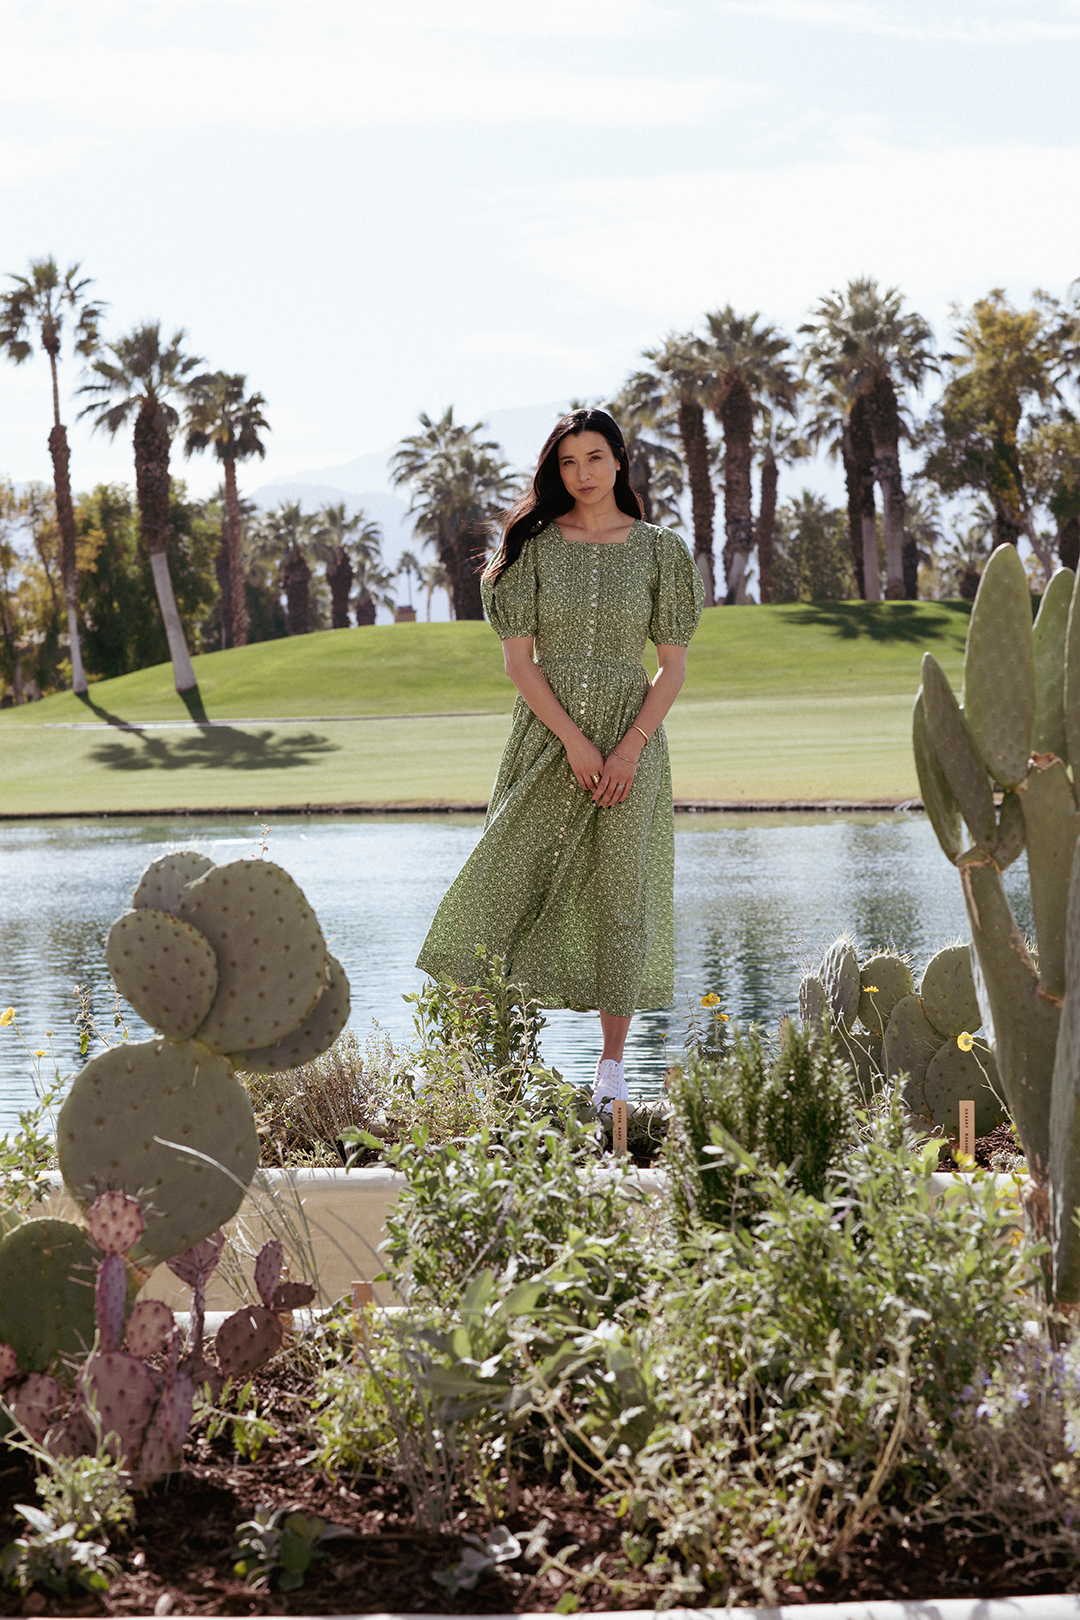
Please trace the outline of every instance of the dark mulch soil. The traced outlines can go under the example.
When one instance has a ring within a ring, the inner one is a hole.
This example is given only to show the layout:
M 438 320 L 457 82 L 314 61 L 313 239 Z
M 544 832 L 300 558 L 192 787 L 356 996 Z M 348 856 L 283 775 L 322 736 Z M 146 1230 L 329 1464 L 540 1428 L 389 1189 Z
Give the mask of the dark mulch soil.
M 492 1527 L 475 1506 L 462 1512 L 452 1533 L 428 1534 L 416 1529 L 405 1493 L 384 1482 L 334 1482 L 314 1467 L 309 1445 L 282 1433 L 250 1464 L 236 1458 L 225 1435 L 210 1443 L 198 1432 L 189 1447 L 184 1471 L 138 1498 L 134 1530 L 111 1548 L 123 1571 L 106 1596 L 60 1599 L 34 1590 L 27 1599 L 0 1590 L 0 1615 L 308 1615 L 399 1611 L 419 1613 L 483 1613 L 554 1610 L 568 1583 L 556 1570 L 539 1579 L 537 1565 L 523 1561 L 482 1575 L 475 1588 L 452 1597 L 432 1576 L 456 1563 L 465 1533 Z M 998 1543 L 950 1540 L 942 1534 L 919 1539 L 888 1528 L 857 1545 L 844 1569 L 824 1570 L 816 1581 L 780 1593 L 786 1603 L 884 1598 L 922 1600 L 948 1596 L 1006 1596 L 1024 1591 L 1057 1592 L 1075 1588 L 1075 1577 L 1048 1567 L 1011 1571 Z M 513 1531 L 525 1534 L 546 1518 L 549 1554 L 566 1549 L 568 1566 L 579 1568 L 602 1554 L 606 1581 L 594 1581 L 576 1595 L 579 1610 L 652 1608 L 657 1594 L 625 1560 L 620 1539 L 624 1524 L 586 1492 L 572 1498 L 541 1475 L 523 1485 L 517 1505 L 501 1519 Z M 353 1531 L 351 1538 L 332 1541 L 296 1593 L 252 1589 L 234 1575 L 237 1526 L 263 1504 L 311 1512 Z M 0 1540 L 6 1542 L 25 1529 L 14 1504 L 36 1501 L 31 1470 L 23 1457 L 0 1453 Z M 287 1411 L 301 1392 L 285 1358 L 258 1382 L 259 1405 Z
M 976 1139 L 974 1146 L 974 1156 L 977 1164 L 984 1169 L 994 1169 L 992 1161 L 996 1155 L 1023 1156 L 1023 1149 L 1011 1125 L 1007 1122 L 1001 1124 L 985 1136 Z M 951 1149 L 957 1145 L 953 1143 L 944 1146 L 939 1150 L 938 1170 L 955 1170 L 959 1167 Z

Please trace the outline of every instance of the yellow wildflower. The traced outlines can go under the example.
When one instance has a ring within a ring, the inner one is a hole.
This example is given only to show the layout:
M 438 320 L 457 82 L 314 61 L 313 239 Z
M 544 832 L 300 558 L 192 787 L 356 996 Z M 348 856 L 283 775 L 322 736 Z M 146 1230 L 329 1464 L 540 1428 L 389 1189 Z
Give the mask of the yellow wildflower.
M 33 1055 L 36 1057 L 43 1057 L 47 1054 L 44 1049 L 40 1050 L 36 1050 Z
M 969 1033 L 963 1030 L 956 1038 L 956 1043 L 959 1049 L 964 1052 L 970 1052 L 974 1045 L 974 1037 Z
M 702 1007 L 711 1008 L 718 1006 L 721 998 L 714 992 L 710 992 L 703 997 L 701 1001 Z
M 0 1014 L 0 1027 L 5 1027 L 11 1024 L 15 1018 L 15 1007 L 9 1007 Z
M 726 1022 L 730 1021 L 728 1015 L 722 1012 L 715 1015 L 720 1021 Z
M 879 987 L 871 985 L 862 986 L 864 993 L 875 995 L 879 993 Z

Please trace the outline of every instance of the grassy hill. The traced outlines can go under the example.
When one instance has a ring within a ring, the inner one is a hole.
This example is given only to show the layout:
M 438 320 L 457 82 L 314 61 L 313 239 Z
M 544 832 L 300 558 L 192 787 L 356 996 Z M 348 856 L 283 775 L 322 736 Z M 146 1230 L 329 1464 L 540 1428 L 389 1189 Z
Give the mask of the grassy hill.
M 204 655 L 194 661 L 208 727 L 192 725 L 166 664 L 93 685 L 86 701 L 66 692 L 0 715 L 0 812 L 6 814 L 408 803 L 481 802 L 489 792 L 515 694 L 504 674 L 498 640 L 485 623 L 395 625 L 323 633 Z M 956 679 L 967 625 L 966 603 L 839 603 L 707 611 L 692 647 L 686 685 L 668 724 L 677 797 L 732 800 L 903 798 L 916 792 L 907 730 L 921 653 L 929 647 Z

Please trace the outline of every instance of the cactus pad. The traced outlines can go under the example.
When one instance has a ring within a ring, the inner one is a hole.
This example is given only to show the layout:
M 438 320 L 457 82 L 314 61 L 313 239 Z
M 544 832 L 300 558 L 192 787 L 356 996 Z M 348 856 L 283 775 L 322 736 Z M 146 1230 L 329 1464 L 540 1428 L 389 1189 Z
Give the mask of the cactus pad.
M 59 1114 L 57 1134 L 60 1164 L 68 1190 L 85 1207 L 108 1188 L 118 1188 L 140 1197 L 147 1223 L 135 1256 L 164 1260 L 208 1236 L 235 1214 L 258 1163 L 258 1142 L 249 1099 L 226 1061 L 195 1042 L 176 1044 L 161 1040 L 114 1047 L 91 1061 L 76 1078 Z
M 864 1027 L 878 1036 L 883 1034 L 895 1005 L 904 997 L 914 993 L 914 979 L 909 965 L 898 955 L 892 952 L 881 952 L 869 959 L 861 969 L 858 1017 Z
M 1004 871 L 1016 860 L 1023 851 L 1026 840 L 1026 829 L 1020 795 L 1009 790 L 1003 796 L 998 818 L 998 829 L 994 857 L 999 870 Z
M 964 944 L 943 948 L 929 962 L 923 976 L 920 992 L 924 1010 L 934 1028 L 942 1038 L 954 1041 L 960 1033 L 977 1031 L 982 1021 L 975 990 L 970 947 Z
M 212 947 L 196 928 L 161 909 L 141 908 L 126 913 L 113 924 L 106 946 L 106 961 L 117 988 L 141 1018 L 173 1040 L 185 1040 L 194 1035 L 212 1006 L 218 985 L 218 962 Z
M 274 1293 L 279 1281 L 283 1264 L 283 1250 L 281 1240 L 274 1238 L 264 1243 L 256 1258 L 254 1269 L 254 1277 L 255 1287 L 265 1307 L 272 1308 Z
M 115 1350 L 119 1348 L 127 1296 L 127 1270 L 123 1258 L 117 1254 L 110 1254 L 105 1257 L 99 1269 L 95 1290 L 95 1316 L 100 1347 L 104 1350 Z
M 1074 849 L 1080 824 L 1072 788 L 1063 762 L 1057 758 L 1044 768 L 1032 768 L 1021 803 L 1026 826 L 1031 903 L 1038 948 L 1039 979 L 1042 990 L 1059 999 L 1064 994 L 1066 907 Z
M 996 1083 L 997 1077 L 992 1055 L 988 1047 L 980 1041 L 969 1052 L 961 1051 L 954 1039 L 943 1044 L 928 1066 L 921 1087 L 907 1089 L 915 1092 L 915 1098 L 906 1098 L 915 1111 L 955 1139 L 959 1127 L 959 1102 L 970 1099 L 975 1105 L 975 1133 L 977 1138 L 988 1134 L 1004 1119 L 1004 1111 L 987 1080 Z
M 314 1285 L 304 1282 L 287 1281 L 278 1284 L 272 1296 L 271 1307 L 275 1312 L 290 1312 L 310 1305 L 315 1298 L 316 1290 Z
M 193 1288 L 200 1277 L 205 1281 L 217 1266 L 225 1243 L 225 1232 L 220 1228 L 185 1251 L 172 1256 L 167 1260 L 168 1267 L 178 1278 Z
M 943 851 L 949 860 L 955 864 L 964 848 L 962 821 L 959 805 L 946 777 L 930 736 L 923 691 L 920 686 L 913 709 L 913 751 L 923 805 Z
M 33 1371 L 23 1382 L 9 1404 L 13 1415 L 34 1440 L 40 1443 L 44 1438 L 60 1400 L 60 1387 L 53 1377 Z
M 823 984 L 815 975 L 807 974 L 801 982 L 798 995 L 800 1015 L 805 1026 L 820 1022 L 827 1017 L 829 1012 L 828 999 Z
M 261 1306 L 245 1306 L 225 1319 L 216 1335 L 215 1347 L 221 1372 L 228 1378 L 245 1377 L 266 1363 L 276 1354 L 282 1343 L 284 1332 L 280 1319 L 273 1311 Z
M 818 975 L 824 989 L 834 1021 L 843 1029 L 848 1029 L 855 1020 L 860 996 L 860 979 L 857 955 L 850 942 L 841 937 L 830 946 L 823 956 Z
M 94 1290 L 97 1256 L 85 1232 L 72 1223 L 52 1218 L 27 1221 L 0 1241 L 0 1340 L 12 1346 L 22 1369 L 45 1372 L 57 1356 L 82 1354 L 94 1341 Z
M 117 1457 L 132 1467 L 136 1461 L 157 1401 L 157 1388 L 151 1372 L 137 1357 L 121 1350 L 91 1355 L 82 1373 L 83 1395 L 88 1407 L 95 1406 L 100 1418 L 103 1436 L 115 1435 L 118 1443 Z
M 1035 671 L 1036 715 L 1032 746 L 1032 753 L 1054 753 L 1065 762 L 1069 758 L 1065 726 L 1065 649 L 1069 614 L 1076 577 L 1071 569 L 1061 569 L 1052 578 L 1043 596 L 1032 632 Z
M 132 905 L 134 909 L 151 908 L 175 914 L 185 887 L 210 870 L 214 863 L 209 858 L 193 849 L 172 853 L 153 862 L 144 872 L 132 897 Z
M 127 1322 L 125 1340 L 128 1350 L 137 1357 L 145 1359 L 165 1349 L 169 1342 L 175 1326 L 173 1312 L 163 1301 L 151 1299 L 138 1301 L 133 1308 Z
M 137 1487 L 143 1489 L 178 1469 L 181 1465 L 183 1448 L 190 1423 L 194 1399 L 195 1385 L 187 1373 L 176 1373 L 174 1381 L 163 1389 L 152 1418 L 143 1438 L 135 1480 Z
M 297 1029 L 272 1046 L 232 1055 L 236 1066 L 243 1072 L 269 1074 L 297 1067 L 312 1060 L 331 1048 L 347 1022 L 350 1009 L 350 993 L 348 979 L 340 963 L 331 955 L 328 959 L 330 981 L 312 1011 Z
M 901 999 L 893 1009 L 884 1036 L 884 1051 L 886 1071 L 891 1078 L 906 1073 L 911 1081 L 921 1085 L 928 1065 L 941 1045 L 940 1037 L 927 1020 L 921 1000 L 916 994 Z
M 1035 723 L 1036 696 L 1030 589 L 1025 570 L 1015 546 L 1006 543 L 997 547 L 984 568 L 972 612 L 966 645 L 964 675 L 964 714 L 981 759 L 996 781 L 1004 788 L 1015 788 L 1027 774 Z
M 145 1218 L 138 1200 L 116 1190 L 102 1193 L 87 1212 L 87 1226 L 93 1240 L 106 1256 L 120 1256 L 132 1248 L 145 1231 Z
M 217 956 L 219 980 L 216 998 L 197 1035 L 217 1052 L 239 1053 L 273 1045 L 294 1030 L 307 1018 L 327 984 L 327 950 L 316 916 L 293 879 L 274 863 L 247 859 L 212 869 L 183 891 L 178 914 L 207 937 Z
M 996 822 L 991 784 L 968 725 L 945 674 L 931 654 L 925 653 L 922 660 L 922 689 L 929 741 L 973 840 L 983 851 L 992 852 L 996 841 Z
M 0 1343 L 0 1387 L 18 1375 L 18 1361 L 16 1353 L 10 1345 Z

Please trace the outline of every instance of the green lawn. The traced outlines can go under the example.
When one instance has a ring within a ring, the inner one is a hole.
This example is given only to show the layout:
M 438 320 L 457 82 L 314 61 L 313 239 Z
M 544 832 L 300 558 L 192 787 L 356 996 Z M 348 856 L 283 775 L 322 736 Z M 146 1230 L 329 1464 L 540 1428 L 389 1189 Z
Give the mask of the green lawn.
M 89 705 L 66 693 L 0 715 L 0 810 L 6 815 L 103 811 L 483 802 L 493 779 L 514 693 L 502 672 L 498 641 L 486 624 L 400 625 L 324 633 L 206 655 L 195 661 L 207 717 L 256 724 L 192 727 L 165 665 L 92 686 Z M 930 647 L 957 680 L 968 618 L 961 605 L 888 603 L 709 610 L 693 643 L 685 689 L 668 722 L 676 798 L 726 800 L 900 799 L 917 793 L 908 735 L 921 652 Z

